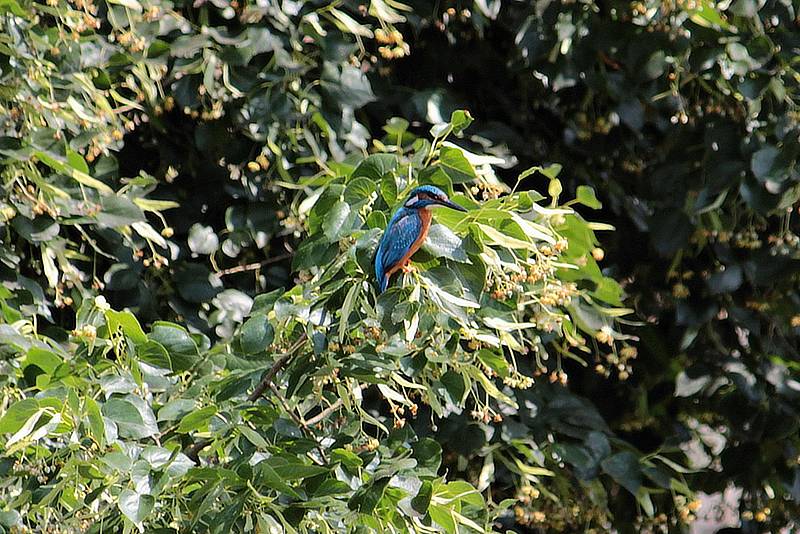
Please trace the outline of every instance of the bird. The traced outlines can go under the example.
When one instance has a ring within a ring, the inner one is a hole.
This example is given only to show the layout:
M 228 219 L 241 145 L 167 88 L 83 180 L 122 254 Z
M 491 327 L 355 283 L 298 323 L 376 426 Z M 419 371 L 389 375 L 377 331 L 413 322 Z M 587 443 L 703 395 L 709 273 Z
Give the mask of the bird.
M 415 188 L 411 191 L 402 206 L 398 208 L 390 220 L 378 246 L 375 259 L 375 273 L 380 293 L 384 292 L 388 287 L 391 276 L 399 269 L 406 270 L 407 265 L 413 255 L 422 245 L 426 239 L 430 226 L 432 217 L 431 208 L 442 206 L 463 212 L 468 212 L 465 208 L 449 200 L 447 194 L 439 188 L 431 185 L 424 185 Z

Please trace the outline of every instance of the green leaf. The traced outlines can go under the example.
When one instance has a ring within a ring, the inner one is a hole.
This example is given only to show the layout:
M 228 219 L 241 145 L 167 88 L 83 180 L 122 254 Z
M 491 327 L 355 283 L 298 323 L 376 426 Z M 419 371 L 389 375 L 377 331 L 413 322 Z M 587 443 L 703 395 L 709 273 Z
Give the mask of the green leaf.
M 470 126 L 474 120 L 470 113 L 465 110 L 456 110 L 451 114 L 450 123 L 452 127 L 453 133 L 460 134 L 464 130 Z
M 101 208 L 95 217 L 99 225 L 110 228 L 117 228 L 127 226 L 137 222 L 145 221 L 145 216 L 141 209 L 129 199 L 121 196 L 113 195 L 100 197 Z
M 26 12 L 19 4 L 16 0 L 0 0 L 0 13 L 7 13 L 9 12 L 16 16 L 23 17 L 30 15 L 30 13 Z M 11 526 L 10 524 L 4 526 Z
M 714 27 L 725 30 L 735 32 L 736 28 L 727 22 L 721 15 L 716 6 L 716 3 L 710 0 L 701 0 L 695 5 L 699 6 L 694 10 L 690 10 L 690 20 L 699 25 L 705 27 Z
M 134 342 L 138 344 L 147 342 L 147 338 L 138 321 L 134 315 L 127 311 L 121 311 L 107 310 L 105 313 L 109 331 L 116 332 L 118 328 L 121 328 L 124 334 Z
M 391 207 L 397 201 L 398 191 L 396 179 L 393 174 L 388 174 L 380 180 L 380 187 L 381 195 L 386 203 Z
M 383 126 L 383 129 L 388 135 L 398 137 L 396 136 L 401 136 L 408 130 L 409 122 L 405 119 L 401 117 L 393 117 L 387 121 L 386 125 Z
M 602 203 L 598 200 L 592 187 L 581 185 L 577 189 L 576 200 L 580 203 L 592 209 L 602 209 Z
M 441 464 L 442 456 L 442 447 L 438 442 L 430 438 L 423 438 L 422 440 L 412 443 L 413 457 L 417 460 L 419 468 L 426 469 L 431 473 L 435 474 L 438 470 Z
M 0 526 L 7 527 L 20 527 L 23 525 L 22 521 L 22 517 L 18 511 L 14 510 L 7 511 L 0 511 Z M 2 9 L 3 4 L 2 0 L 0 0 L 0 9 Z M 16 14 L 21 16 L 21 14 L 15 13 Z
M 442 169 L 454 184 L 469 182 L 477 178 L 475 171 L 460 149 L 444 146 L 440 148 L 439 163 Z
M 380 501 L 383 497 L 385 490 L 392 477 L 384 477 L 366 484 L 357 490 L 348 502 L 348 507 L 352 510 L 365 514 L 372 514 Z
M 85 172 L 73 167 L 59 157 L 49 153 L 40 150 L 36 150 L 32 153 L 41 161 L 57 172 L 61 173 L 72 178 L 81 184 L 97 190 L 103 193 L 113 195 L 114 191 L 106 184 L 90 176 Z
M 333 495 L 339 495 L 349 493 L 352 491 L 349 485 L 342 481 L 331 479 L 326 479 L 314 493 L 314 497 L 317 498 Z
M 637 501 L 640 505 L 648 517 L 653 517 L 655 509 L 648 490 L 643 487 L 640 487 L 636 494 Z
M 109 0 L 110 3 L 121 5 L 138 13 L 142 13 L 142 7 L 140 3 L 136 0 Z
M 254 298 L 253 304 L 251 308 L 251 314 L 254 315 L 258 313 L 262 313 L 266 314 L 273 309 L 275 303 L 285 292 L 283 288 L 279 288 L 269 292 L 258 295 Z
M 349 318 L 354 309 L 357 297 L 361 289 L 360 283 L 353 283 L 349 289 L 346 295 L 340 315 L 338 334 L 340 342 L 344 342 L 347 332 L 349 324 Z
M 522 181 L 523 179 L 528 177 L 538 172 L 544 175 L 552 180 L 556 178 L 560 173 L 562 169 L 562 165 L 557 163 L 556 164 L 552 164 L 546 167 L 537 166 L 531 167 L 522 172 L 518 177 L 518 181 Z M 538 200 L 535 198 L 534 202 Z
M 366 226 L 370 229 L 385 229 L 388 223 L 386 215 L 380 211 L 373 211 L 368 217 L 366 221 Z
M 60 225 L 48 217 L 38 217 L 32 220 L 22 216 L 16 216 L 11 222 L 14 229 L 19 235 L 27 241 L 35 243 L 49 241 L 56 237 L 59 233 L 60 229 Z
M 202 429 L 217 412 L 217 408 L 214 406 L 207 406 L 196 411 L 190 413 L 182 418 L 177 430 L 180 433 L 188 433 Z
M 257 447 L 261 449 L 266 449 L 269 447 L 269 443 L 256 431 L 252 429 L 245 424 L 238 426 L 238 431 L 251 443 Z
M 483 388 L 488 395 L 511 406 L 517 407 L 515 400 L 499 390 L 492 380 L 476 367 L 471 365 L 463 367 L 467 373 L 480 382 Z
M 348 226 L 348 222 L 352 223 L 351 214 L 351 208 L 349 204 L 341 200 L 336 202 L 330 211 L 326 215 L 322 223 L 322 227 L 326 237 L 331 241 L 336 240 L 349 230 Z
M 189 302 L 196 303 L 206 303 L 212 300 L 220 291 L 223 286 L 220 278 L 211 273 L 207 267 L 203 265 L 194 263 L 183 262 L 176 268 L 173 278 L 180 296 Z
M 275 472 L 279 476 L 284 480 L 300 480 L 316 476 L 331 471 L 328 467 L 306 464 L 295 461 L 288 461 L 282 458 L 273 457 L 263 461 L 269 463 Z
M 482 363 L 490 368 L 497 373 L 500 378 L 505 378 L 509 373 L 510 367 L 508 361 L 501 355 L 499 355 L 488 349 L 481 349 L 476 354 L 477 357 Z
M 240 337 L 241 346 L 243 351 L 248 354 L 265 353 L 274 340 L 274 331 L 265 314 L 259 314 L 252 317 L 245 322 L 242 327 Z
M 436 257 L 443 257 L 463 263 L 469 262 L 462 240 L 453 231 L 441 224 L 431 224 L 426 241 L 423 248 Z
M 195 409 L 196 405 L 194 400 L 178 398 L 168 402 L 158 410 L 158 415 L 157 419 L 159 422 L 164 421 L 172 421 L 180 418 Z
M 562 169 L 562 164 L 555 163 L 543 168 L 540 172 L 552 180 L 556 178 L 560 173 Z
M 105 434 L 105 424 L 102 417 L 100 407 L 96 401 L 90 397 L 85 400 L 85 408 L 89 423 L 90 434 L 102 449 L 106 441 Z
M 148 339 L 145 343 L 138 345 L 136 349 L 139 360 L 150 365 L 164 369 L 174 370 L 172 365 L 172 361 L 166 349 L 159 343 Z
M 347 183 L 344 193 L 344 200 L 351 204 L 356 204 L 359 202 L 368 200 L 375 190 L 377 182 L 366 177 L 359 177 L 352 179 Z
M 461 405 L 463 396 L 466 392 L 467 385 L 465 384 L 464 377 L 459 373 L 449 369 L 440 379 L 440 381 L 444 386 L 450 398 L 455 405 Z
M 637 495 L 641 486 L 641 469 L 636 455 L 631 452 L 625 451 L 609 457 L 602 461 L 601 464 L 603 471 L 614 479 L 618 483 L 635 496 Z
M 344 449 L 334 449 L 331 453 L 331 463 L 340 463 L 351 469 L 357 469 L 363 465 L 363 461 L 359 456 L 352 452 Z
M 778 148 L 773 146 L 766 146 L 753 154 L 751 161 L 751 169 L 755 177 L 762 183 L 772 179 L 778 179 L 779 170 L 776 165 L 780 152 Z
M 15 433 L 20 430 L 25 423 L 40 409 L 40 404 L 36 399 L 26 398 L 12 404 L 0 419 L 0 433 Z
M 449 195 L 453 195 L 453 183 L 451 179 L 443 169 L 440 163 L 437 163 L 426 168 L 419 172 L 418 177 L 418 181 L 420 185 L 433 185 L 439 188 Z M 448 215 L 442 213 L 442 209 L 439 214 L 440 217 Z M 458 213 L 459 217 L 462 214 Z
M 196 343 L 185 329 L 173 323 L 159 321 L 153 324 L 151 335 L 149 335 L 150 339 L 159 343 L 166 349 L 172 362 L 172 366 L 173 370 L 178 372 L 190 369 L 196 362 L 199 352 Z
M 128 394 L 123 397 L 113 396 L 103 404 L 102 409 L 104 416 L 116 423 L 120 436 L 138 439 L 154 436 L 159 433 L 155 417 L 151 408 L 144 400 L 133 394 Z
M 415 497 L 411 499 L 411 505 L 414 510 L 424 516 L 427 512 L 431 502 L 433 487 L 431 481 L 423 481 L 423 482 Z
M 118 505 L 121 512 L 126 517 L 139 528 L 143 530 L 143 521 L 151 514 L 155 504 L 155 500 L 153 496 L 144 494 L 140 494 L 132 490 L 125 488 L 120 493 L 118 499 Z
M 284 482 L 284 481 L 266 461 L 262 461 L 257 464 L 255 470 L 256 475 L 255 480 L 256 483 L 267 487 L 294 498 L 301 499 L 301 495 L 293 488 Z
M 350 178 L 352 180 L 359 177 L 364 177 L 370 180 L 374 183 L 378 183 L 382 181 L 384 177 L 391 177 L 391 172 L 398 168 L 398 160 L 396 156 L 389 154 L 373 154 L 364 159 L 354 170 Z M 383 183 L 381 187 L 383 191 Z
M 433 521 L 444 529 L 449 534 L 457 534 L 458 532 L 456 523 L 449 507 L 439 504 L 432 504 L 428 509 L 428 513 Z
M 732 265 L 724 266 L 724 269 L 713 274 L 708 278 L 707 283 L 711 294 L 718 294 L 731 293 L 737 290 L 742 284 L 744 280 L 744 270 L 738 265 Z
M 72 167 L 85 174 L 89 174 L 89 168 L 83 157 L 79 154 L 71 150 L 67 149 L 66 153 L 67 157 L 67 163 Z
M 28 351 L 25 359 L 22 364 L 23 370 L 29 366 L 35 366 L 42 370 L 45 374 L 52 375 L 58 365 L 59 365 L 63 362 L 62 358 L 53 352 L 37 347 L 31 347 Z

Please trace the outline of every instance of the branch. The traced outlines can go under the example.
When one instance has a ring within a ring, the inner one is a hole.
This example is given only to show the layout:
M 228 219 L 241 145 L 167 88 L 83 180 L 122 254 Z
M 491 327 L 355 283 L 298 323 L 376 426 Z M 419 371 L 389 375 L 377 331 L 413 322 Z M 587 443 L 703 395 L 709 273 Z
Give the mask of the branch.
M 304 420 L 304 426 L 310 427 L 320 422 L 332 413 L 340 408 L 344 403 L 344 399 L 340 397 L 336 401 L 316 415 L 307 420 Z M 359 384 L 359 388 L 362 390 L 368 389 L 372 384 Z
M 263 394 L 265 390 L 269 388 L 274 378 L 298 349 L 306 342 L 306 334 L 304 333 L 286 352 L 276 359 L 272 366 L 259 383 L 254 390 L 248 397 L 248 402 L 253 402 L 259 399 Z M 185 453 L 195 464 L 199 464 L 199 452 L 212 443 L 212 439 L 205 438 L 196 442 L 186 449 Z
M 218 278 L 226 275 L 249 271 L 257 270 L 267 265 L 281 261 L 292 257 L 293 253 L 285 253 L 259 262 L 232 267 L 215 273 Z
M 248 401 L 253 402 L 259 398 L 270 385 L 275 376 L 278 372 L 292 356 L 306 341 L 306 334 L 304 333 L 290 348 L 275 361 L 270 369 L 265 375 L 248 398 Z
M 200 451 L 206 447 L 211 444 L 212 440 L 207 438 L 203 438 L 187 448 L 184 454 L 189 458 L 196 464 L 199 465 L 199 455 Z
M 337 410 L 343 405 L 344 401 L 341 397 L 339 399 L 329 406 L 313 417 L 305 421 L 305 425 L 312 426 L 320 422 L 333 412 Z
M 316 448 L 320 455 L 323 464 L 328 462 L 325 452 L 322 448 L 314 435 L 308 427 L 307 422 L 303 420 L 303 418 L 295 413 L 281 393 L 274 384 L 270 384 L 269 386 L 272 392 L 278 399 L 284 409 L 298 426 L 307 438 L 315 442 Z

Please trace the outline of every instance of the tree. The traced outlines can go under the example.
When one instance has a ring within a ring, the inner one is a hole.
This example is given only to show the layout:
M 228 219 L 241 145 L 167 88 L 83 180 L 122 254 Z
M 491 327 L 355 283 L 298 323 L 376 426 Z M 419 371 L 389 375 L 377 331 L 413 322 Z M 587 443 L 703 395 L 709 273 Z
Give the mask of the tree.
M 389 2 L 288 3 L 36 2 L 11 0 L 1 6 L 3 232 L 0 343 L 3 355 L 1 526 L 195 530 L 401 530 L 426 525 L 447 531 L 530 527 L 553 530 L 679 528 L 694 516 L 693 491 L 717 491 L 732 482 L 743 489 L 743 521 L 777 528 L 795 517 L 797 414 L 792 407 L 797 325 L 795 224 L 785 210 L 796 199 L 796 127 L 786 119 L 797 109 L 791 6 L 778 2 L 696 6 L 477 2 L 458 6 Z M 369 277 L 372 252 L 389 215 L 414 183 L 435 183 L 472 209 L 466 216 L 440 213 L 427 250 L 417 255 L 418 269 L 378 298 Z M 688 470 L 680 445 L 704 449 L 721 469 Z M 711 432 L 726 438 L 721 449 L 702 445 Z M 636 324 L 622 300 L 648 323 Z

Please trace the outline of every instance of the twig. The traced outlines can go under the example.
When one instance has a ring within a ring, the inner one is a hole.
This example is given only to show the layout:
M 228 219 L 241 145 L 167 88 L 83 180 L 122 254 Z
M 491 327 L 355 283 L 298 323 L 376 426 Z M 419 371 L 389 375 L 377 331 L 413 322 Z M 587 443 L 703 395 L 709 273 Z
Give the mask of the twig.
M 196 464 L 199 465 L 199 455 L 200 451 L 212 443 L 212 439 L 205 438 L 196 442 L 188 448 L 186 450 L 184 454 L 189 458 Z
M 318 423 L 324 419 L 329 415 L 338 409 L 343 405 L 344 401 L 341 397 L 339 399 L 329 406 L 313 417 L 305 421 L 306 426 L 312 426 Z
M 614 70 L 620 70 L 622 67 L 620 63 L 611 58 L 606 54 L 602 51 L 598 51 L 598 55 L 603 62 L 608 66 Z
M 215 273 L 218 278 L 226 275 L 244 272 L 248 271 L 257 270 L 264 266 L 284 260 L 292 257 L 293 253 L 285 253 L 259 262 L 237 266 L 222 270 Z
M 327 457 L 316 438 L 310 430 L 306 421 L 292 410 L 284 397 L 274 384 L 270 383 L 269 386 L 273 394 L 277 397 L 283 408 L 306 436 L 309 439 L 315 442 L 316 448 L 320 455 L 323 463 L 327 463 Z
M 276 360 L 271 368 L 256 387 L 248 398 L 248 401 L 253 402 L 259 398 L 269 386 L 277 373 L 291 357 L 306 341 L 305 332 L 289 349 Z
M 289 349 L 278 358 L 253 391 L 248 397 L 248 402 L 253 402 L 260 398 L 264 392 L 271 384 L 273 379 L 280 370 L 298 349 L 302 346 L 306 339 L 305 332 Z M 199 464 L 199 453 L 206 447 L 211 444 L 212 440 L 206 438 L 198 441 L 186 449 L 185 453 L 194 463 Z

